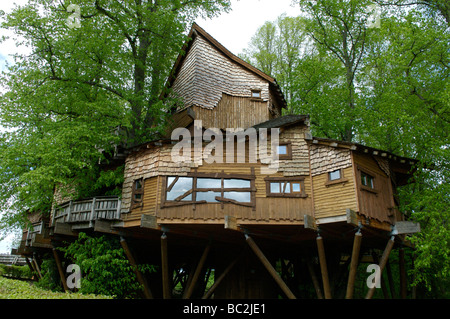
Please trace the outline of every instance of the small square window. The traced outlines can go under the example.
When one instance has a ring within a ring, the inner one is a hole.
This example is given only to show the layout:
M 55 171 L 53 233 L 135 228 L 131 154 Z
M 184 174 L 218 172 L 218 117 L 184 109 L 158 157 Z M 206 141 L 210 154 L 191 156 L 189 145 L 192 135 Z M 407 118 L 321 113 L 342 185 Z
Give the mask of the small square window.
M 363 172 L 361 172 L 361 183 L 362 185 L 373 189 L 374 187 L 374 177 L 370 175 Z
M 329 181 L 333 181 L 341 179 L 341 170 L 339 169 L 328 173 Z
M 285 143 L 281 143 L 277 146 L 276 151 L 278 156 L 280 160 L 288 160 L 292 159 L 292 152 L 291 143 L 289 142 Z
M 287 155 L 288 153 L 288 149 L 287 145 L 279 145 L 277 151 L 278 155 Z
M 252 90 L 251 92 L 252 94 L 251 93 L 252 98 L 261 98 L 261 90 Z

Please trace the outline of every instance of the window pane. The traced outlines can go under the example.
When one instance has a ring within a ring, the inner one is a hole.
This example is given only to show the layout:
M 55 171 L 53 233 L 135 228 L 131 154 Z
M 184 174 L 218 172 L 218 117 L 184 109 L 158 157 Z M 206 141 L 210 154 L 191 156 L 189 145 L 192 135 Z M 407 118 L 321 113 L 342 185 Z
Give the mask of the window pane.
M 280 184 L 277 182 L 273 182 L 271 183 L 270 184 L 270 192 L 273 193 L 280 193 Z
M 341 174 L 340 170 L 334 170 L 336 171 L 329 172 L 329 179 L 330 181 L 337 180 L 341 178 Z
M 221 179 L 205 178 L 197 178 L 197 188 L 221 188 Z
M 261 96 L 261 92 L 259 91 L 252 91 L 252 97 L 255 98 L 260 98 Z
M 279 145 L 278 148 L 278 154 L 281 155 L 287 155 L 287 145 Z
M 300 187 L 300 183 L 292 183 L 292 191 L 295 192 L 300 192 L 301 188 Z
M 291 193 L 291 189 L 290 184 L 291 183 L 287 182 L 284 189 L 284 193 Z
M 232 199 L 237 201 L 240 202 L 248 203 L 251 202 L 251 193 L 249 192 L 224 192 L 224 197 L 228 199 Z
M 174 200 L 180 196 L 181 196 L 187 192 L 192 189 L 193 179 L 194 178 L 188 177 L 179 177 L 178 181 L 175 184 L 172 188 L 170 192 L 167 192 L 167 200 Z M 169 180 L 174 181 L 174 178 L 170 177 L 168 179 L 168 186 L 170 186 Z M 187 198 L 185 198 L 181 200 L 185 201 L 190 199 L 186 199 L 190 196 L 185 197 Z
M 224 182 L 224 188 L 250 188 L 250 182 L 249 180 L 237 179 L 225 179 Z
M 215 200 L 215 197 L 220 197 L 222 193 L 218 192 L 214 192 L 210 191 L 208 192 L 197 192 L 196 195 L 196 201 L 206 201 L 210 203 L 218 202 L 219 201 Z
M 140 179 L 138 180 L 136 180 L 135 183 L 135 190 L 140 190 L 142 187 L 142 180 Z

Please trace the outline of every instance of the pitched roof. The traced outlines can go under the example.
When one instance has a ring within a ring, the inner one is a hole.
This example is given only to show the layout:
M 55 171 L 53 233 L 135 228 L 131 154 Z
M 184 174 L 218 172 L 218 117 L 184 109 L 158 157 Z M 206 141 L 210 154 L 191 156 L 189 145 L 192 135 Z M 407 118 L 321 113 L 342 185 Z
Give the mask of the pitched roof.
M 269 82 L 271 88 L 275 94 L 276 98 L 279 100 L 280 104 L 283 108 L 287 108 L 287 103 L 282 92 L 280 87 L 276 81 L 276 79 L 263 72 L 232 53 L 208 33 L 197 24 L 194 22 L 189 33 L 187 43 L 183 47 L 183 52 L 178 57 L 174 65 L 166 84 L 166 87 L 171 87 L 176 78 L 186 56 L 192 45 L 194 39 L 199 35 L 206 39 L 211 45 L 228 58 L 242 67 L 262 78 Z M 167 94 L 163 91 L 163 95 Z

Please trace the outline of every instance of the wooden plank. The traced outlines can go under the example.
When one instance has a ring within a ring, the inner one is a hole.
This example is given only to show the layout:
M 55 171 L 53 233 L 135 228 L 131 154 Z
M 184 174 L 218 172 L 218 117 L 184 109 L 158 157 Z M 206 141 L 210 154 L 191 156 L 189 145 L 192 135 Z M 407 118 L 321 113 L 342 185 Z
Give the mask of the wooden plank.
M 397 222 L 396 222 L 393 228 L 392 235 L 404 234 L 408 234 L 420 232 L 420 224 L 409 221 L 399 221 Z
M 208 299 L 217 287 L 223 280 L 225 277 L 230 271 L 232 269 L 239 259 L 239 257 L 237 257 L 230 263 L 220 276 L 216 279 L 214 283 L 210 288 L 205 294 L 202 298 L 203 299 Z
M 350 224 L 357 226 L 358 224 L 359 219 L 356 212 L 350 209 L 346 209 L 347 223 Z
M 263 264 L 267 270 L 289 299 L 296 299 L 295 295 L 292 292 L 283 280 L 263 253 L 250 236 L 246 235 L 246 241 Z
M 310 215 L 304 215 L 304 227 L 307 229 L 311 229 L 315 231 L 318 229 L 316 221 L 314 217 Z
M 141 221 L 140 226 L 143 228 L 158 229 L 162 228 L 158 225 L 157 221 L 157 217 L 153 215 L 142 214 L 141 217 Z
M 54 228 L 54 232 L 55 234 L 59 234 L 77 237 L 78 235 L 76 232 L 72 231 L 72 229 L 71 225 L 63 222 L 56 222 Z
M 239 228 L 237 224 L 237 220 L 236 217 L 227 215 L 225 217 L 225 223 L 224 228 L 227 229 L 235 230 L 239 230 Z

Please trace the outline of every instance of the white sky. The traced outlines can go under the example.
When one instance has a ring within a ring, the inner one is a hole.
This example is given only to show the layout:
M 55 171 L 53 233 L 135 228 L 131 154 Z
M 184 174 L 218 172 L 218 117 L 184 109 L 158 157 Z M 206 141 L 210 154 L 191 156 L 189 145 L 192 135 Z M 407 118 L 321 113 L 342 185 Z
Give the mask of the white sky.
M 289 16 L 297 16 L 300 12 L 298 6 L 292 6 L 292 0 L 231 0 L 231 11 L 213 19 L 209 20 L 198 19 L 196 23 L 234 54 L 239 54 L 247 47 L 251 38 L 255 33 L 257 29 L 267 21 L 275 21 L 277 17 L 284 13 Z M 0 71 L 4 70 L 6 58 L 10 63 L 12 60 L 8 55 L 18 52 L 18 50 L 12 41 L 8 41 L 0 45 Z M 0 2 L 0 10 L 8 12 L 14 7 L 13 3 L 24 4 L 28 0 L 16 0 L 12 2 L 4 0 Z M 10 253 L 12 235 L 4 240 L 0 241 L 0 253 Z M 0 30 L 0 36 L 7 35 L 3 30 Z

